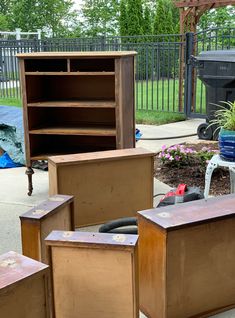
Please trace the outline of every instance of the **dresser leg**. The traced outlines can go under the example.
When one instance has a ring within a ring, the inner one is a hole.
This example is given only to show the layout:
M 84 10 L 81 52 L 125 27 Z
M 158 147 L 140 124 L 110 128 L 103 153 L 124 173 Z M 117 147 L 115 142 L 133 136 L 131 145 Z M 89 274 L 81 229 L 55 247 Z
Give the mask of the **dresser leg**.
M 31 196 L 33 190 L 32 177 L 32 176 L 34 173 L 33 169 L 31 167 L 27 167 L 25 174 L 28 176 L 28 196 Z

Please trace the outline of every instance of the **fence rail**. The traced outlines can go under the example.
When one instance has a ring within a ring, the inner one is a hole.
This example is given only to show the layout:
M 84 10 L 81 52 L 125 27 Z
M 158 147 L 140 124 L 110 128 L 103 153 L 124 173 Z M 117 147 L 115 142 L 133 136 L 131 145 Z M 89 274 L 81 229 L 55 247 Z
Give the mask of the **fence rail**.
M 141 110 L 163 111 L 168 112 L 182 112 L 189 113 L 186 108 L 194 115 L 205 114 L 205 89 L 202 83 L 195 78 L 195 84 L 193 88 L 192 98 L 182 90 L 190 87 L 187 81 L 190 76 L 188 76 L 189 69 L 185 69 L 182 61 L 187 53 L 198 55 L 202 50 L 221 49 L 230 49 L 235 46 L 235 28 L 228 28 L 224 29 L 213 29 L 190 35 L 192 36 L 175 34 L 171 35 L 149 36 L 104 37 L 94 38 L 58 39 L 47 39 L 39 40 L 35 39 L 21 40 L 0 40 L 0 98 L 20 98 L 18 63 L 16 57 L 16 53 L 21 53 L 51 51 L 107 51 L 134 50 L 138 52 L 136 62 L 135 79 L 136 101 L 136 109 Z

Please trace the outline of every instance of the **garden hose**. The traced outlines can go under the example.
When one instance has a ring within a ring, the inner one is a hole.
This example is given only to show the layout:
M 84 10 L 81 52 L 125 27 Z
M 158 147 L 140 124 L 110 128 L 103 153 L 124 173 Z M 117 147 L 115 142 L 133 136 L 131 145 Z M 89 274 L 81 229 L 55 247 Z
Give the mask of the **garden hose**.
M 195 133 L 193 134 L 183 135 L 179 136 L 163 137 L 158 138 L 154 137 L 150 138 L 152 137 L 147 138 L 143 138 L 141 137 L 137 139 L 139 140 L 162 140 L 177 139 L 184 138 L 188 137 L 197 136 L 197 133 Z
M 123 218 L 108 222 L 100 227 L 99 230 L 100 233 L 120 233 L 133 234 L 137 234 L 138 230 L 137 229 L 137 217 L 126 217 L 128 218 Z M 135 226 L 135 228 L 123 229 L 118 229 L 118 230 L 116 229 L 124 226 Z

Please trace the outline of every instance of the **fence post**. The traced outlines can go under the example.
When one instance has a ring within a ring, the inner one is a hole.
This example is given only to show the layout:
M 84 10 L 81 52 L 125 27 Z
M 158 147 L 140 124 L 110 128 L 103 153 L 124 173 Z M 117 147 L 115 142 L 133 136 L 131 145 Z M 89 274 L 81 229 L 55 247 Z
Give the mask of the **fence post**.
M 16 36 L 16 40 L 21 40 L 21 28 L 16 28 L 15 30 Z
M 190 116 L 192 103 L 192 98 L 193 94 L 192 90 L 193 88 L 192 84 L 193 78 L 193 67 L 190 61 L 190 58 L 194 51 L 194 33 L 190 32 L 188 32 L 187 34 L 186 32 L 185 52 L 185 83 L 184 88 L 185 86 L 184 95 L 184 114 L 188 117 Z
M 41 40 L 41 36 L 42 30 L 41 29 L 37 29 L 38 40 Z

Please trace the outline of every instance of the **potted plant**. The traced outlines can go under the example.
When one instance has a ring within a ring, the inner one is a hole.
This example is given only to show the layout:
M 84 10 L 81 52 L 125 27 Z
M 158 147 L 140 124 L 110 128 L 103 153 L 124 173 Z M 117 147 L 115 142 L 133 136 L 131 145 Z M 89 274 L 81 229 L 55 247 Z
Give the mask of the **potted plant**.
M 220 156 L 226 160 L 231 161 L 235 161 L 235 101 L 233 102 L 230 101 L 226 102 L 222 102 L 227 106 L 221 106 L 217 105 L 220 109 L 217 110 L 214 115 L 215 119 L 211 121 L 211 125 L 217 125 L 219 130 L 220 128 L 218 141 L 219 141 Z

